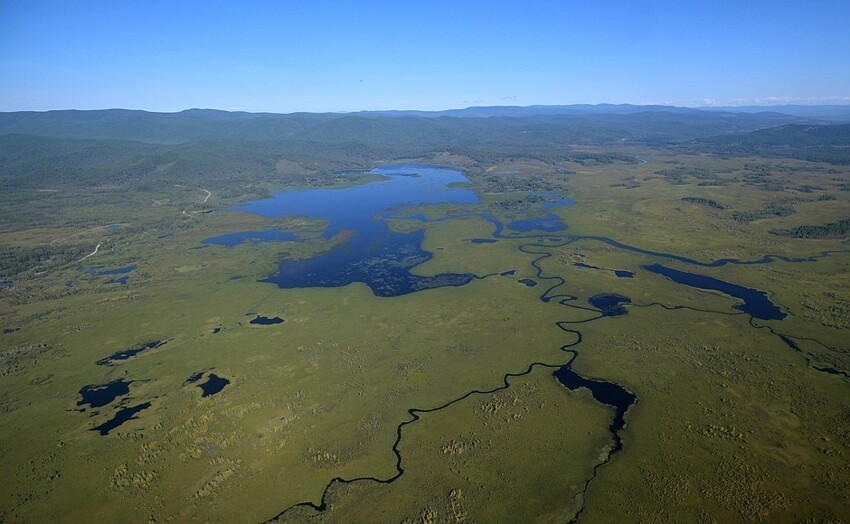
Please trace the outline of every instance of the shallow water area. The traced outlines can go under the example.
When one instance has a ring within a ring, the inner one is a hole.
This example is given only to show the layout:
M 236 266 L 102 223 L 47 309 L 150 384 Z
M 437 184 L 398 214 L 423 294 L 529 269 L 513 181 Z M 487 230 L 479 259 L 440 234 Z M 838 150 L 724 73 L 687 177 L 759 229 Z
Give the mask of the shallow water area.
M 590 379 L 583 377 L 572 370 L 571 365 L 565 365 L 556 370 L 552 375 L 563 385 L 572 391 L 583 387 L 589 389 L 592 395 L 597 401 L 615 407 L 615 416 L 609 428 L 615 437 L 615 444 L 612 453 L 622 450 L 622 443 L 617 432 L 625 426 L 625 414 L 629 408 L 636 400 L 636 396 L 618 384 Z
M 277 317 L 268 317 L 260 315 L 253 319 L 249 321 L 249 324 L 258 325 L 272 325 L 284 323 L 284 319 Z
M 471 274 L 446 273 L 430 277 L 413 275 L 410 271 L 413 267 L 429 260 L 432 255 L 421 248 L 424 230 L 402 233 L 389 230 L 387 220 L 404 209 L 425 204 L 475 204 L 480 201 L 474 191 L 456 184 L 468 181 L 460 172 L 452 169 L 419 165 L 400 165 L 373 169 L 370 173 L 384 176 L 384 180 L 338 189 L 310 189 L 276 192 L 271 199 L 252 202 L 232 209 L 269 217 L 296 216 L 326 220 L 330 223 L 322 234 L 327 240 L 343 233 L 350 238 L 328 252 L 306 260 L 282 262 L 277 273 L 262 281 L 277 284 L 280 288 L 339 287 L 355 282 L 366 283 L 377 296 L 395 296 L 431 288 L 464 285 L 476 277 Z M 249 238 L 258 232 L 232 233 L 230 239 Z M 221 237 L 203 241 L 209 243 Z
M 116 352 L 109 356 L 98 360 L 95 364 L 106 366 L 112 366 L 118 361 L 122 361 L 130 359 L 143 352 L 151 349 L 155 349 L 160 347 L 167 343 L 168 341 L 153 340 L 145 343 L 141 343 L 131 348 Z
M 197 385 L 202 391 L 202 397 L 212 396 L 223 390 L 230 382 L 228 379 L 219 376 L 212 373 L 207 376 L 207 381 Z
M 261 231 L 249 231 L 225 234 L 205 239 L 200 243 L 207 244 L 220 245 L 231 248 L 243 243 L 257 244 L 261 243 L 287 241 L 300 241 L 299 237 L 293 233 L 276 229 Z
M 105 406 L 111 403 L 117 398 L 128 394 L 130 385 L 133 381 L 126 381 L 123 377 L 105 384 L 95 385 L 89 385 L 85 386 L 79 390 L 80 399 L 76 402 L 78 406 L 83 406 L 88 405 L 92 408 L 97 408 Z
M 525 233 L 532 231 L 556 232 L 565 230 L 567 227 L 557 216 L 552 214 L 541 218 L 534 218 L 519 220 L 509 223 L 507 227 L 514 231 Z
M 94 276 L 111 276 L 128 274 L 138 268 L 135 264 L 112 269 L 101 269 L 103 266 L 81 267 L 77 268 L 79 272 L 88 274 Z
M 622 295 L 611 293 L 596 294 L 586 300 L 591 305 L 599 309 L 603 316 L 618 316 L 627 314 L 627 309 L 621 305 L 631 303 L 630 299 Z
M 545 215 L 547 216 L 517 220 L 510 223 L 506 226 L 511 230 L 523 233 L 527 233 L 531 231 L 540 231 L 553 233 L 563 231 L 567 229 L 567 225 L 558 216 L 550 212 Z M 532 193 L 528 196 L 545 199 L 541 202 L 543 210 L 549 211 L 554 208 L 568 206 L 574 204 L 574 201 L 568 198 L 564 198 L 554 193 Z
M 130 420 L 137 419 L 136 414 L 150 407 L 152 403 L 147 402 L 131 407 L 125 407 L 120 409 L 113 418 L 101 425 L 91 428 L 91 431 L 98 431 L 101 436 L 106 436 L 113 430 Z
M 787 315 L 768 299 L 766 292 L 737 285 L 704 275 L 695 274 L 670 268 L 659 264 L 641 266 L 646 270 L 663 276 L 677 283 L 701 289 L 714 290 L 742 300 L 742 304 L 733 307 L 762 320 L 783 320 Z

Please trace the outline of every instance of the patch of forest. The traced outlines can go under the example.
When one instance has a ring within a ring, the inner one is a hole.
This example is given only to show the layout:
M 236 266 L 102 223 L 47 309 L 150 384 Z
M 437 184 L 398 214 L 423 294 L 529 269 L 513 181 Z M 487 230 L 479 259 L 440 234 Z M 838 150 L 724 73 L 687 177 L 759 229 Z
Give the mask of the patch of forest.
M 842 238 L 850 235 L 850 219 L 844 219 L 834 222 L 817 225 L 805 225 L 787 229 L 772 230 L 770 233 L 781 236 L 810 239 Z
M 724 209 L 728 209 L 729 206 L 727 206 L 709 198 L 687 196 L 680 199 L 683 201 L 715 208 L 723 210 Z
M 759 219 L 790 216 L 796 213 L 796 210 L 790 205 L 780 202 L 771 202 L 758 209 L 742 211 L 736 211 L 732 213 L 732 219 L 737 222 L 750 222 Z
M 850 124 L 821 125 L 790 124 L 741 134 L 727 134 L 694 140 L 686 144 L 686 148 L 723 155 L 777 157 L 844 165 L 850 164 Z

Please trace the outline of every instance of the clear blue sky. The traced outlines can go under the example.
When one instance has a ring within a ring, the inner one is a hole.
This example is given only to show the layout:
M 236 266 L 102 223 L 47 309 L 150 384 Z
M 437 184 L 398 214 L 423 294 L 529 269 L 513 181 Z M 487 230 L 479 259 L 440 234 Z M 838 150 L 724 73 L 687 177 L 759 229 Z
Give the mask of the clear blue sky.
M 0 111 L 124 107 L 170 112 L 195 107 L 277 112 L 382 109 L 441 109 L 471 106 L 591 103 L 658 103 L 693 106 L 781 103 L 850 103 L 850 0 L 622 1 L 589 0 L 441 1 L 253 1 L 227 2 L 183 0 L 0 0 Z

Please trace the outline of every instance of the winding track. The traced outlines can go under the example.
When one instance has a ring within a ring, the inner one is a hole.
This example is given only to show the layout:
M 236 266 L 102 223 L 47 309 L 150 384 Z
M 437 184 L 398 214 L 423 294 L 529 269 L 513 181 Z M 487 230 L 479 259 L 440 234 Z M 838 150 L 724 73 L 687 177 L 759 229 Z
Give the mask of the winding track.
M 98 243 L 93 251 L 80 259 L 76 262 L 74 263 L 78 263 L 96 254 L 101 246 L 102 244 L 103 243 Z
M 201 189 L 201 191 L 203 191 L 207 193 L 202 202 L 202 204 L 205 204 L 212 195 L 212 194 L 213 193 L 206 189 Z M 186 211 L 188 210 L 184 209 L 180 213 L 191 218 L 193 218 L 193 214 L 198 213 L 202 211 L 195 211 L 191 213 L 190 213 Z

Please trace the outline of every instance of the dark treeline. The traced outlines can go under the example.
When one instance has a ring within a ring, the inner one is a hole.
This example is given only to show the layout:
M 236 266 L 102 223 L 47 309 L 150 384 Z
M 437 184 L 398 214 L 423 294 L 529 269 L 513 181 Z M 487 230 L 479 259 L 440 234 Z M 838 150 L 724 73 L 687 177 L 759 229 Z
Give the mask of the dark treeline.
M 772 202 L 766 204 L 760 209 L 745 211 L 736 211 L 732 213 L 732 219 L 738 222 L 748 222 L 759 219 L 778 217 L 786 217 L 795 214 L 796 210 L 791 206 L 781 202 Z
M 658 170 L 656 174 L 664 177 L 668 181 L 673 184 L 679 185 L 689 183 L 690 178 L 694 178 L 703 181 L 714 182 L 718 184 L 722 184 L 722 180 L 719 176 L 717 170 L 696 166 L 675 166 L 675 167 Z
M 78 245 L 42 245 L 29 247 L 11 246 L 0 243 L 0 278 L 8 278 L 31 269 L 44 270 L 60 267 L 81 259 L 86 254 L 86 250 L 91 251 L 90 247 Z
M 773 234 L 782 236 L 809 239 L 830 238 L 840 238 L 850 236 L 850 219 L 845 219 L 840 221 L 819 225 L 805 225 L 789 229 L 775 230 L 769 231 Z
M 703 205 L 723 210 L 729 207 L 716 201 L 711 199 L 700 197 L 695 197 L 687 196 L 682 198 L 682 201 Z
M 698 139 L 689 143 L 683 148 L 735 156 L 755 156 L 788 158 L 841 165 L 850 165 L 850 125 L 813 125 L 791 124 L 768 129 L 764 129 L 742 134 L 730 134 Z

